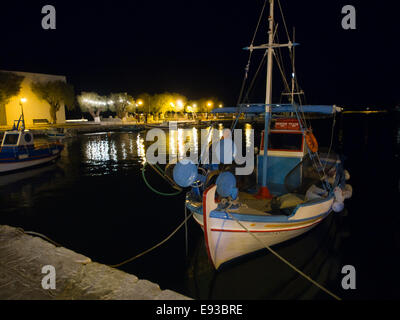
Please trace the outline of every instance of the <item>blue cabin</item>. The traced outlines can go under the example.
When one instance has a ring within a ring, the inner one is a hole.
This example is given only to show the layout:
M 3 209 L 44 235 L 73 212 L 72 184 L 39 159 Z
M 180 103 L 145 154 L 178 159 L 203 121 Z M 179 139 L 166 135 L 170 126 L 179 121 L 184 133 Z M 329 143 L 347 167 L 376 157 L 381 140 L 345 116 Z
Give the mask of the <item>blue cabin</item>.
M 284 187 L 286 177 L 304 158 L 307 153 L 304 136 L 301 130 L 297 119 L 277 119 L 274 125 L 270 129 L 268 141 L 267 184 L 272 194 L 276 195 L 280 195 L 287 192 Z M 257 182 L 260 186 L 262 183 L 264 148 L 264 132 L 263 130 L 260 145 L 260 152 L 257 158 Z M 299 167 L 297 171 L 293 172 L 290 177 L 292 185 L 300 185 L 302 176 L 301 167 Z

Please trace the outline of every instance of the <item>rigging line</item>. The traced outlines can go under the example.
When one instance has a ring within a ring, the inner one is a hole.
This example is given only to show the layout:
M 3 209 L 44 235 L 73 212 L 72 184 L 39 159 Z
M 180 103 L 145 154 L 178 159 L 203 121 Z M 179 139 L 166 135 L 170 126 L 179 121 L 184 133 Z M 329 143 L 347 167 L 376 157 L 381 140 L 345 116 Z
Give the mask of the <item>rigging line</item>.
M 329 159 L 331 150 L 333 144 L 333 140 L 334 130 L 336 122 L 336 113 L 335 111 L 333 118 L 332 129 L 331 134 L 330 145 L 328 150 L 327 159 Z M 327 166 L 327 161 L 326 161 L 323 168 L 323 169 L 325 173 L 326 164 Z
M 278 49 L 273 51 L 273 52 L 275 56 L 276 60 L 277 58 L 277 63 L 280 63 L 280 67 L 282 68 L 282 73 L 281 71 L 282 76 L 284 79 L 284 81 L 287 81 L 285 76 L 284 78 L 284 76 L 286 73 L 285 67 L 283 62 L 283 58 L 281 48 L 275 48 Z M 279 43 L 280 43 L 279 39 L 279 35 L 276 35 L 277 41 Z
M 177 228 L 165 238 L 163 240 L 152 247 L 140 253 L 135 256 L 128 259 L 118 264 L 112 265 L 107 265 L 110 267 L 116 268 L 126 264 L 150 252 L 163 244 L 167 241 L 174 235 L 175 235 L 178 230 L 184 225 L 185 225 L 188 220 L 190 219 L 193 214 L 193 212 L 191 212 Z
M 264 53 L 264 54 L 256 72 L 248 88 L 245 96 L 243 100 L 243 102 L 248 101 L 248 97 L 252 88 L 254 85 L 256 79 L 261 69 L 265 62 L 265 60 L 267 56 L 267 49 Z
M 288 30 L 285 19 L 282 8 L 280 1 L 281 0 L 278 0 L 278 3 L 280 11 L 282 18 L 286 33 L 288 40 L 289 42 L 290 40 L 290 38 Z
M 185 249 L 186 257 L 188 257 L 188 232 L 187 219 L 188 221 L 187 216 L 187 211 L 186 202 L 185 200 L 184 207 L 185 221 L 184 226 L 185 224 Z M 186 196 L 187 198 L 189 192 L 188 192 Z
M 262 19 L 262 16 L 264 12 L 266 5 L 266 4 L 268 0 L 265 0 L 260 14 L 256 28 L 254 33 L 253 36 L 251 43 L 252 45 L 254 42 L 255 38 L 258 31 L 258 29 Z
M 325 181 L 324 179 L 326 176 L 325 172 L 319 157 L 318 153 L 312 153 L 308 146 L 307 147 L 308 153 L 315 169 L 317 172 L 320 179 L 325 190 L 330 191 L 331 191 L 331 187 L 325 185 Z M 305 130 L 302 124 L 300 116 L 298 110 L 299 109 L 297 105 L 293 104 L 293 105 L 295 109 L 295 113 L 298 121 L 300 125 L 301 130 L 303 133 L 304 136 L 305 134 Z M 323 168 L 322 169 L 323 174 L 321 176 L 319 168 Z M 305 127 L 307 130 L 307 126 L 305 123 Z M 317 158 L 318 162 L 317 164 L 317 162 L 315 158 Z M 303 111 L 302 114 L 304 115 Z M 300 108 L 301 110 L 301 105 Z
M 280 71 L 281 75 L 283 79 L 283 81 L 286 87 L 286 90 L 289 90 L 288 93 L 289 91 L 290 93 L 290 88 L 284 73 L 284 70 L 283 70 L 276 53 L 274 51 L 274 56 L 276 60 L 278 67 Z
M 269 246 L 265 244 L 265 243 L 254 234 L 247 229 L 246 227 L 228 211 L 229 207 L 224 211 L 229 215 L 231 219 L 235 221 L 250 235 L 264 247 L 270 251 L 271 253 L 298 273 L 313 284 L 328 294 L 332 297 L 337 300 L 341 300 L 341 298 L 336 295 L 314 280 L 307 275 L 292 264 L 287 260 L 280 255 Z
M 243 93 L 248 74 L 250 67 L 251 59 L 253 51 L 253 49 L 250 49 L 248 61 L 245 70 L 245 72 L 240 92 L 238 99 L 237 105 L 239 105 L 242 98 Z M 255 31 L 253 35 L 251 43 L 250 48 L 252 48 L 256 36 L 263 16 L 266 5 L 266 4 L 268 0 L 265 0 L 260 14 L 259 16 L 258 23 L 257 23 Z

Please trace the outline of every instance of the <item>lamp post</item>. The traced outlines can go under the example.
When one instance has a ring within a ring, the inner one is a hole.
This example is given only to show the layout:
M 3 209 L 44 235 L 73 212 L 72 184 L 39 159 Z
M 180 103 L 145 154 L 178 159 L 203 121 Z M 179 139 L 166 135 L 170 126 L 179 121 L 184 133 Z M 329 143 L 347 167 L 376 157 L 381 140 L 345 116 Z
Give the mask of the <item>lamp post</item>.
M 22 130 L 25 130 L 24 113 L 23 110 L 23 103 L 26 103 L 27 99 L 25 98 L 21 98 L 19 102 L 20 106 L 21 106 L 21 110 L 22 124 Z

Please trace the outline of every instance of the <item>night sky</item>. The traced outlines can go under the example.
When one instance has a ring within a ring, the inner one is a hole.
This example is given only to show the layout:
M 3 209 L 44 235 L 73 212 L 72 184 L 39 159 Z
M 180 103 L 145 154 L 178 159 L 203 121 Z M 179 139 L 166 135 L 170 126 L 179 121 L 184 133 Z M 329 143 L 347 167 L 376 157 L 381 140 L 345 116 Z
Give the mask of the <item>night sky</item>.
M 222 100 L 226 106 L 236 104 L 248 55 L 242 48 L 250 44 L 264 0 L 162 1 L 47 1 L 0 1 L 0 23 L 2 32 L 0 56 L 0 69 L 66 75 L 68 81 L 74 85 L 77 95 L 82 91 L 95 91 L 102 95 L 114 92 L 128 92 L 134 96 L 142 92 L 159 93 L 166 91 L 182 93 L 191 99 L 214 96 Z M 388 1 L 315 1 L 281 0 L 289 30 L 296 27 L 296 40 L 300 45 L 296 50 L 296 68 L 300 85 L 306 93 L 307 103 L 320 104 L 336 104 L 347 107 L 366 106 L 389 108 L 400 103 L 400 57 L 397 49 L 399 45 L 400 25 L 397 8 Z M 348 3 L 356 7 L 356 30 L 345 30 L 341 28 L 342 7 Z M 56 30 L 44 30 L 41 26 L 42 15 L 41 10 L 46 3 L 56 7 Z M 264 76 L 257 81 L 257 89 L 250 97 L 252 102 L 263 102 Z M 275 67 L 274 96 L 276 102 L 283 88 L 278 72 Z M 267 42 L 266 22 L 258 34 L 255 44 Z M 277 3 L 276 14 L 280 29 L 279 37 L 282 42 L 286 41 Z M 261 53 L 257 53 L 251 67 L 253 71 L 257 68 Z

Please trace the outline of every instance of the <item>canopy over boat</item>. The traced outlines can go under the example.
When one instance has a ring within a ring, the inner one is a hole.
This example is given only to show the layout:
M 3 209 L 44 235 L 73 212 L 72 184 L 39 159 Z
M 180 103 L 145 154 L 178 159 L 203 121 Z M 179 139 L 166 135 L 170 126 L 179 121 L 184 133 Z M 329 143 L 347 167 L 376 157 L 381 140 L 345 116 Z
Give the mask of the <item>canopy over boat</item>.
M 282 104 L 269 104 L 272 113 L 295 112 L 313 113 L 328 114 L 333 114 L 337 112 L 341 112 L 342 108 L 335 105 L 304 105 Z M 267 104 L 240 104 L 239 107 L 234 107 L 218 108 L 211 111 L 213 113 L 247 113 L 260 114 L 265 112 Z

